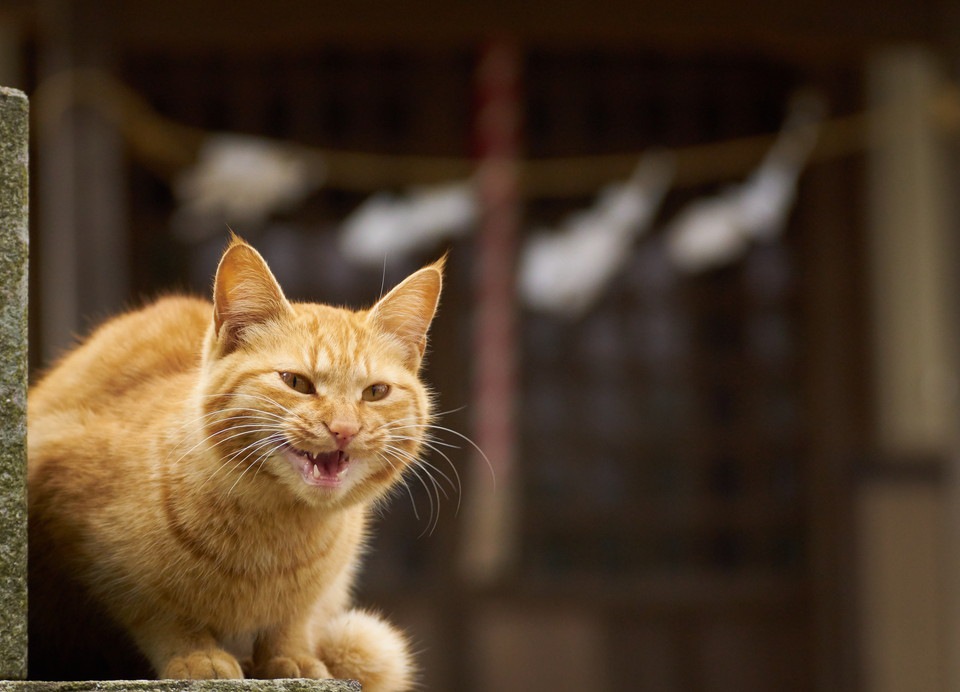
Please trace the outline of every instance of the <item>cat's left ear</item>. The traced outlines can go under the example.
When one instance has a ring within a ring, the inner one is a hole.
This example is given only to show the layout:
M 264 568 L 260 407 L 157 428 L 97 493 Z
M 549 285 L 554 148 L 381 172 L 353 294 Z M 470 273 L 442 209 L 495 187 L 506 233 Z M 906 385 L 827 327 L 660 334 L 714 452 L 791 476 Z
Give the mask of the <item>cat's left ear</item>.
M 436 262 L 421 269 L 408 277 L 385 296 L 369 311 L 368 320 L 375 328 L 398 339 L 407 352 L 406 362 L 414 370 L 418 369 L 426 347 L 428 330 L 438 305 L 442 287 L 442 277 L 446 255 Z
M 221 354 L 230 353 L 243 339 L 244 333 L 252 327 L 281 316 L 291 311 L 291 307 L 285 298 L 279 285 L 263 258 L 255 249 L 235 235 L 223 256 L 218 267 L 214 284 L 214 330 Z

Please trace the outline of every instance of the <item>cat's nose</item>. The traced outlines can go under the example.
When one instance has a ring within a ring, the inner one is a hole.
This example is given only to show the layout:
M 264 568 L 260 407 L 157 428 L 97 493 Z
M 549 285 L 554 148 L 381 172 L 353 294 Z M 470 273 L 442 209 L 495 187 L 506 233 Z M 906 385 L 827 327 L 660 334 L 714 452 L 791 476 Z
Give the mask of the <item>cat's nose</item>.
M 356 422 L 345 420 L 334 420 L 326 424 L 327 428 L 337 443 L 339 449 L 343 449 L 352 441 L 359 431 L 359 426 Z

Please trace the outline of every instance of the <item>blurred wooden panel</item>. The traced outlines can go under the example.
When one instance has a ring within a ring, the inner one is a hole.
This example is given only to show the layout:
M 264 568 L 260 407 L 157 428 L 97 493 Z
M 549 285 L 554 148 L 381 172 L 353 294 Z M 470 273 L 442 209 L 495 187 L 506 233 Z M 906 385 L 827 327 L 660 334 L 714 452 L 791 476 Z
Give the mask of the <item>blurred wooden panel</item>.
M 956 426 L 960 416 L 960 397 L 958 375 L 960 337 L 956 325 L 960 307 L 956 271 L 960 250 L 956 236 L 954 183 L 949 176 L 946 138 L 934 118 L 932 103 L 947 83 L 937 59 L 927 49 L 907 48 L 886 51 L 872 58 L 869 68 L 870 97 L 876 113 L 872 127 L 875 144 L 869 157 L 870 227 L 869 245 L 875 353 L 876 438 L 880 453 L 897 459 L 949 454 L 957 439 Z
M 477 613 L 472 623 L 474 635 L 471 647 L 474 657 L 476 689 L 503 692 L 528 692 L 532 690 L 548 690 L 552 692 L 578 692 L 609 689 L 605 683 L 606 670 L 602 654 L 603 640 L 601 624 L 596 615 L 588 610 L 559 609 L 533 610 L 507 604 L 486 607 Z
M 706 692 L 798 692 L 811 689 L 814 672 L 810 667 L 797 666 L 796 661 L 809 658 L 810 641 L 805 617 L 797 613 L 795 617 L 782 620 L 753 620 L 737 616 L 704 622 L 696 633 L 695 655 L 699 660 L 698 670 L 702 671 L 703 677 L 694 688 Z
M 201 3 L 184 0 L 168 0 L 131 3 L 113 0 L 102 3 L 103 11 L 118 13 L 121 42 L 131 46 L 161 46 L 198 49 L 225 48 L 242 51 L 269 46 L 278 49 L 319 45 L 330 42 L 355 44 L 370 43 L 405 45 L 474 43 L 487 35 L 509 33 L 529 43 L 582 45 L 619 43 L 685 49 L 730 49 L 749 43 L 772 52 L 821 56 L 858 55 L 866 46 L 879 41 L 919 39 L 936 35 L 941 5 L 936 1 L 867 0 L 772 3 L 761 0 L 686 0 L 669 3 L 639 3 L 626 0 L 555 2 L 541 0 L 519 3 L 501 0 L 479 3 L 453 3 L 440 0 L 410 0 L 401 4 L 368 0 L 346 4 L 324 1 L 279 0 L 266 4 L 249 0 L 213 0 Z
M 868 484 L 861 492 L 857 520 L 860 538 L 861 614 L 865 689 L 871 692 L 940 692 L 947 689 L 945 679 L 948 662 L 956 657 L 946 651 L 944 635 L 947 631 L 945 603 L 947 585 L 945 581 L 944 532 L 945 511 L 944 492 L 935 486 L 876 483 Z

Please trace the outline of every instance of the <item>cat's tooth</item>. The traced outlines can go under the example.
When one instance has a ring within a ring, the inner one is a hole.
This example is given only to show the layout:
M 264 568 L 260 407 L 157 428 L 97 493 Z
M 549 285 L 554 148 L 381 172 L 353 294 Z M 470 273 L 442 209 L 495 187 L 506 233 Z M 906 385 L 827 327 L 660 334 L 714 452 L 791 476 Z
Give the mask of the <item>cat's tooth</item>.
M 313 464 L 312 474 L 315 479 L 319 479 L 320 475 L 321 475 L 320 471 L 319 466 L 318 464 Z

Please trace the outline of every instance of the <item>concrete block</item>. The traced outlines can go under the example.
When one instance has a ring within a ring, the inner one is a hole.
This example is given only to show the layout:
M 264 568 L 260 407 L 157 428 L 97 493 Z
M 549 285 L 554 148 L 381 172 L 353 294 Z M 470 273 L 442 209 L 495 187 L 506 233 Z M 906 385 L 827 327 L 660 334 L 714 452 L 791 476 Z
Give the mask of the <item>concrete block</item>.
M 24 679 L 27 671 L 26 499 L 27 282 L 28 242 L 28 102 L 26 96 L 17 90 L 0 87 L 0 679 Z

